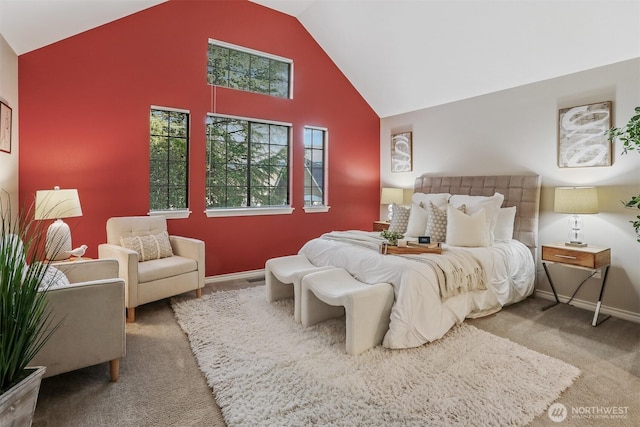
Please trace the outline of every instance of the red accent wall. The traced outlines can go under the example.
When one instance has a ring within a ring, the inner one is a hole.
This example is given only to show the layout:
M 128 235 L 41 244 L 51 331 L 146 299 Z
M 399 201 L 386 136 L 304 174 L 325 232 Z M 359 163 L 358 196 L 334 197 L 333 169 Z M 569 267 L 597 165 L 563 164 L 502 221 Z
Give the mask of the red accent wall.
M 19 183 L 21 203 L 31 203 L 37 189 L 78 188 L 84 216 L 65 220 L 72 227 L 73 245 L 88 244 L 87 256 L 97 257 L 97 245 L 106 241 L 105 222 L 111 216 L 146 215 L 149 208 L 149 110 L 151 105 L 188 109 L 191 113 L 190 180 L 190 218 L 169 220 L 169 233 L 199 238 L 206 242 L 206 276 L 264 268 L 267 258 L 296 253 L 305 241 L 330 230 L 369 229 L 379 214 L 379 143 L 380 119 L 296 19 L 245 0 L 211 1 L 173 0 L 18 57 L 19 61 L 20 135 Z M 207 42 L 211 38 L 294 59 L 294 100 L 286 100 L 217 87 L 215 112 L 293 123 L 293 181 L 292 204 L 295 209 L 292 215 L 220 218 L 205 217 L 205 115 L 213 110 L 213 93 L 206 81 Z M 305 214 L 303 208 L 303 125 L 323 126 L 329 128 L 329 213 Z

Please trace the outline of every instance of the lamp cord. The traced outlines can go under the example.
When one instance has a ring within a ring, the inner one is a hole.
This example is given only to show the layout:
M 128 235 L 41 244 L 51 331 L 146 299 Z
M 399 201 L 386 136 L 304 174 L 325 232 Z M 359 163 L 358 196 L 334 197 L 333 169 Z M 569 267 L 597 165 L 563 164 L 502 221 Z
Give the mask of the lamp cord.
M 582 286 L 586 281 L 594 276 L 599 270 L 594 270 L 592 273 L 581 282 L 575 291 L 567 302 L 567 304 L 570 304 L 573 299 Z

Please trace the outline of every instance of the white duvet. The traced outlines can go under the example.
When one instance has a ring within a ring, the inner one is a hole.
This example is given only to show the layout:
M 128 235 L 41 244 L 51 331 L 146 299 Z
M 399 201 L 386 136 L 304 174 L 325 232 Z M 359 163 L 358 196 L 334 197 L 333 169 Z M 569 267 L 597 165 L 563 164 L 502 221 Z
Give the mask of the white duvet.
M 441 298 L 436 276 L 429 265 L 400 256 L 383 255 L 372 249 L 350 243 L 322 238 L 316 238 L 306 243 L 298 253 L 305 255 L 314 265 L 341 267 L 350 272 L 356 279 L 369 284 L 387 282 L 394 285 L 395 301 L 391 314 L 389 330 L 385 336 L 383 346 L 390 348 L 411 348 L 439 339 L 454 325 L 469 317 L 479 317 L 499 311 L 502 306 L 519 301 L 532 293 L 535 279 L 535 265 L 530 250 L 519 241 L 497 242 L 491 247 L 470 248 L 443 246 L 443 251 L 467 251 L 478 261 L 486 274 L 486 290 L 476 290 L 445 299 Z M 379 236 L 379 232 L 372 232 L 371 236 Z

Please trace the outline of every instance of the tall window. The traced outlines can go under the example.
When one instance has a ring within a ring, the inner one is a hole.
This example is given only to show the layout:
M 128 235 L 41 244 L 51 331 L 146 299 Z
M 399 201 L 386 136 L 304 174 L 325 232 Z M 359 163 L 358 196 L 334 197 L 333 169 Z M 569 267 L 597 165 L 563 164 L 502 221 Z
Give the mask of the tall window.
M 152 107 L 150 115 L 150 211 L 165 210 L 188 209 L 188 158 L 189 136 L 189 111 L 169 109 L 161 107 Z
M 249 119 L 216 115 L 208 115 L 207 120 L 207 164 L 206 205 L 208 209 L 238 207 L 248 208 L 261 207 L 289 206 L 289 150 L 290 128 L 289 124 L 256 121 Z
M 208 84 L 216 85 L 285 98 L 291 98 L 291 86 L 293 71 L 293 62 L 288 59 L 226 43 L 213 40 L 209 40 L 208 57 Z
M 305 127 L 304 132 L 305 173 L 304 180 L 304 206 L 321 206 L 326 205 L 325 196 L 325 158 L 327 130 L 322 128 L 309 127 Z

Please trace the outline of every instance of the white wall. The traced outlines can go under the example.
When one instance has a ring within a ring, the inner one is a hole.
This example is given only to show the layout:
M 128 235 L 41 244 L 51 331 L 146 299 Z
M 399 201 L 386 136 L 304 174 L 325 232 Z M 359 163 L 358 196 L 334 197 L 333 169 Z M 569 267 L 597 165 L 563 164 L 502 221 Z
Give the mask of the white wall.
M 9 193 L 11 206 L 18 207 L 18 199 L 18 57 L 0 33 L 0 100 L 12 108 L 12 142 L 11 153 L 0 152 L 0 195 L 4 194 L 1 189 Z M 1 200 L 6 203 L 4 195 Z
M 386 118 L 381 120 L 381 186 L 411 188 L 415 178 L 422 173 L 457 175 L 481 175 L 523 173 L 535 173 L 542 176 L 541 213 L 539 231 L 540 244 L 565 240 L 568 229 L 565 215 L 553 213 L 554 187 L 568 185 L 593 185 L 599 188 L 600 214 L 584 216 L 585 239 L 592 245 L 612 247 L 612 264 L 603 301 L 604 306 L 618 310 L 621 315 L 640 315 L 640 246 L 629 223 L 640 211 L 625 209 L 619 201 L 640 194 L 640 153 L 635 152 L 622 156 L 620 144 L 613 145 L 613 165 L 609 167 L 561 168 L 557 167 L 557 126 L 559 109 L 602 101 L 613 101 L 614 126 L 623 126 L 632 115 L 634 107 L 640 106 L 640 58 L 453 103 Z M 390 173 L 390 135 L 400 131 L 413 131 L 413 172 Z M 552 278 L 560 295 L 570 296 L 579 282 L 586 276 L 584 272 L 560 267 L 552 269 Z M 599 282 L 591 278 L 579 293 L 576 299 L 591 302 L 597 301 Z M 550 290 L 539 260 L 537 289 Z M 386 210 L 381 209 L 381 218 L 386 218 Z

